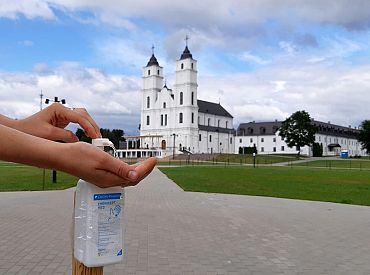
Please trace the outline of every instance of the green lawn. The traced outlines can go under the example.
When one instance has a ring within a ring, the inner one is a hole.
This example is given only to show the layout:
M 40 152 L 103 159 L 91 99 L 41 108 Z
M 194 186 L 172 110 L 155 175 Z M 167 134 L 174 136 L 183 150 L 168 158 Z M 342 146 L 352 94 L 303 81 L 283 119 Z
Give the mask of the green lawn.
M 297 156 L 295 155 L 257 155 L 256 158 L 256 164 L 269 164 L 285 162 L 293 161 L 297 160 Z M 216 156 L 216 160 L 218 161 L 227 162 L 253 164 L 253 156 L 251 155 L 221 154 Z
M 325 160 L 309 161 L 311 162 L 292 164 L 295 166 L 306 166 L 317 167 L 336 168 L 357 169 L 370 169 L 370 160 L 356 159 L 347 159 L 343 160 L 339 159 L 337 160 Z
M 4 162 L 0 162 L 0 191 L 21 191 L 28 190 L 32 191 L 39 190 L 43 190 L 43 169 L 33 167 L 24 165 L 10 163 Z M 57 172 L 57 184 L 52 183 L 52 170 L 45 170 L 45 184 L 44 189 L 47 190 L 64 189 L 69 188 L 76 185 L 77 181 L 77 178 L 61 172 Z
M 166 175 L 177 183 L 182 188 L 187 191 L 237 194 L 276 197 L 309 200 L 324 201 L 364 205 L 370 205 L 370 171 L 348 170 L 328 170 L 296 167 L 292 169 L 287 167 L 263 167 L 254 169 L 250 167 L 228 167 L 224 168 L 216 167 L 198 167 L 194 167 L 164 168 L 160 168 Z

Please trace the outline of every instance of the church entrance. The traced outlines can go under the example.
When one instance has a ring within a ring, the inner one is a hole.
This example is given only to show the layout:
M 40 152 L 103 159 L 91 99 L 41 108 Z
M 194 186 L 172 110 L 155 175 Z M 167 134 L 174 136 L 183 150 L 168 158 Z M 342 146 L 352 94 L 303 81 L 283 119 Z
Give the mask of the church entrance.
M 161 149 L 164 150 L 166 149 L 166 142 L 167 141 L 163 140 L 161 142 Z

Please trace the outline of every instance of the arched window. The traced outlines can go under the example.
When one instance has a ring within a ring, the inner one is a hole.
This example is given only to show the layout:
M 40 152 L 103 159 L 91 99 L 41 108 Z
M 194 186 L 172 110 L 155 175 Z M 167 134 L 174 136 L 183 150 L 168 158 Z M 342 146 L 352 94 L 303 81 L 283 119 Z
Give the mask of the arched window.
M 185 64 L 181 63 L 181 69 L 184 69 L 184 65 Z
M 146 124 L 149 125 L 150 125 L 150 116 L 147 116 L 146 119 Z
M 192 92 L 191 97 L 191 104 L 194 105 L 194 92 Z
M 179 116 L 179 123 L 183 123 L 183 113 L 180 113 Z
M 220 120 L 218 120 L 218 124 L 217 127 L 220 127 Z
M 160 71 L 158 69 L 157 71 L 157 75 L 160 75 Z
M 265 134 L 266 132 L 266 128 L 264 127 L 260 127 L 260 134 Z
M 228 128 L 228 121 L 226 121 L 226 128 Z
M 149 69 L 148 71 L 148 75 L 149 77 L 151 73 Z
M 211 119 L 209 117 L 208 119 L 208 126 L 210 126 L 210 123 Z
M 166 102 L 163 103 L 163 107 L 165 110 L 166 106 Z
M 191 69 L 195 68 L 194 67 L 194 64 L 192 62 L 191 64 Z
M 150 108 L 150 98 L 148 95 L 147 100 L 147 108 Z
M 194 123 L 194 113 L 192 111 L 191 118 L 191 123 Z
M 183 105 L 183 92 L 180 92 L 180 105 Z

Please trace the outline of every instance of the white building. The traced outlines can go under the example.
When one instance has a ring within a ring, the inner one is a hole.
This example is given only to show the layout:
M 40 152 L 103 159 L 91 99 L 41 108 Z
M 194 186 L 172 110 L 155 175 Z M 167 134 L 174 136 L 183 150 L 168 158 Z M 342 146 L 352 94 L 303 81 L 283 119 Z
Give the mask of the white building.
M 278 121 L 272 122 L 253 122 L 240 124 L 237 130 L 237 135 L 235 138 L 235 153 L 239 153 L 239 148 L 256 146 L 258 154 L 298 154 L 296 148 L 290 148 L 279 135 L 279 128 L 282 122 Z M 332 156 L 339 155 L 342 150 L 347 150 L 350 156 L 354 156 L 359 155 L 363 156 L 367 155 L 365 150 L 361 150 L 361 145 L 357 138 L 359 130 L 353 128 L 340 126 L 328 123 L 313 121 L 313 124 L 318 128 L 318 132 L 315 135 L 315 142 L 319 143 L 323 149 L 323 156 Z M 302 155 L 312 156 L 312 148 L 308 146 L 305 146 L 300 149 Z
M 198 100 L 197 63 L 186 46 L 179 60 L 176 61 L 175 82 L 172 90 L 163 84 L 163 70 L 153 53 L 148 63 L 143 69 L 143 82 L 141 112 L 140 136 L 132 137 L 133 140 L 141 140 L 135 148 L 119 151 L 120 157 L 143 157 L 152 156 L 163 157 L 174 154 L 185 153 L 234 153 L 235 149 L 234 139 L 235 131 L 233 127 L 233 117 L 219 104 L 206 101 Z

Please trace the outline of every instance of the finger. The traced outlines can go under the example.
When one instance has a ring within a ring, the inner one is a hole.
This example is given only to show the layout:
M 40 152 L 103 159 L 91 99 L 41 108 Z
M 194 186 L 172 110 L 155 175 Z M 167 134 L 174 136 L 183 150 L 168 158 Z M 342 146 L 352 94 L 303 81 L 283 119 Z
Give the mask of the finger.
M 109 161 L 110 159 L 109 165 L 105 164 L 105 166 L 110 167 L 110 171 L 118 176 L 122 179 L 128 181 L 133 181 L 137 180 L 138 176 L 136 170 L 135 172 L 135 168 L 120 160 L 109 156 Z
M 94 176 L 94 178 L 89 180 L 89 182 L 98 186 L 104 188 L 115 186 L 120 186 L 124 187 L 132 185 L 132 183 L 128 180 L 124 179 L 116 174 L 109 171 L 103 170 L 99 170 L 99 174 Z
M 100 128 L 94 120 L 86 110 L 87 109 L 81 108 L 76 108 L 72 111 L 74 111 L 80 114 L 86 119 L 87 119 L 94 128 L 96 133 L 98 137 L 101 137 Z
M 139 165 L 135 167 L 135 170 L 138 174 L 138 180 L 137 182 L 141 181 L 144 178 L 149 174 L 151 173 L 151 172 L 154 168 L 157 162 L 157 158 L 153 157 L 145 160 Z
M 75 142 L 79 141 L 78 137 L 72 132 L 71 131 L 55 127 L 53 127 L 52 131 L 51 136 L 54 141 L 63 141 L 69 143 Z
M 76 123 L 78 123 L 84 130 L 87 135 L 92 138 L 97 138 L 98 136 L 96 133 L 94 126 L 91 124 L 89 120 L 84 117 L 80 114 L 69 109 L 65 107 L 62 109 L 60 109 L 60 113 L 58 115 L 64 116 L 64 119 L 71 122 Z

